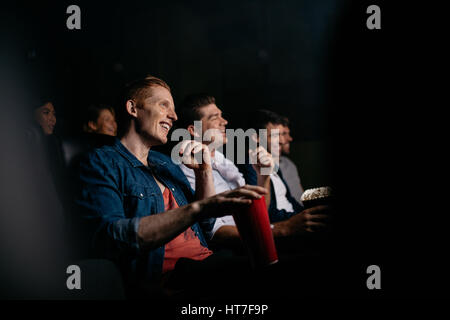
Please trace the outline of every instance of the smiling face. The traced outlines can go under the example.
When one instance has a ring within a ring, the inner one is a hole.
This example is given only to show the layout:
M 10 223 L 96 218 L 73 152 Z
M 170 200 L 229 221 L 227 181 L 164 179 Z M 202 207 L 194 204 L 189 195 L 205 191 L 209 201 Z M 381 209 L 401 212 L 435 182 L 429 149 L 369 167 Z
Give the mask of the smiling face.
M 209 130 L 208 134 L 213 136 L 217 135 L 221 135 L 223 143 L 227 143 L 226 130 L 226 125 L 228 124 L 227 120 L 223 118 L 221 110 L 214 104 L 210 104 L 200 108 L 198 112 L 202 115 L 200 119 L 202 122 L 202 136 L 204 136 L 206 131 Z M 205 141 L 205 145 L 211 143 L 211 141 Z M 218 139 L 214 139 L 214 141 L 218 141 Z
M 224 144 L 227 143 L 227 136 L 225 131 L 228 121 L 222 117 L 222 111 L 213 103 L 200 108 L 199 112 L 201 116 L 200 120 L 202 121 L 202 136 L 206 136 L 208 141 L 205 141 L 205 144 L 209 144 L 213 141 L 211 140 L 218 141 L 220 140 L 218 138 L 210 139 L 217 135 L 221 135 L 221 140 Z M 206 131 L 209 132 L 205 135 Z
M 282 153 L 285 154 L 289 154 L 290 152 L 290 142 L 294 141 L 290 134 L 290 130 L 289 127 L 285 126 L 282 126 L 282 128 L 280 132 L 280 148 Z
M 148 89 L 148 94 L 140 101 L 133 101 L 136 105 L 136 112 L 135 116 L 136 132 L 151 146 L 164 144 L 167 143 L 169 130 L 173 126 L 173 122 L 177 120 L 177 116 L 175 112 L 174 102 L 171 94 L 168 89 L 161 86 L 153 86 Z
M 112 112 L 108 109 L 102 109 L 100 112 L 96 122 L 90 121 L 89 124 L 90 129 L 94 132 L 107 135 L 116 136 L 117 132 L 117 124 L 115 120 L 115 118 Z
M 52 103 L 50 102 L 49 102 L 44 105 L 40 107 L 35 110 L 35 118 L 38 123 L 41 127 L 45 135 L 49 135 L 53 134 L 54 128 L 56 124 L 56 116 L 54 107 Z

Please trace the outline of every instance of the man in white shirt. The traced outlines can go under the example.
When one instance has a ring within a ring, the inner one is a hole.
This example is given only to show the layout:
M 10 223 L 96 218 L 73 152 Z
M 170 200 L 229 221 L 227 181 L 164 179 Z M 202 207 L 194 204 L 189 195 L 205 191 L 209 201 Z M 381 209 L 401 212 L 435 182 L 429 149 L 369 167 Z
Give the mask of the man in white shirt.
M 217 106 L 214 97 L 203 94 L 189 96 L 185 99 L 179 112 L 179 122 L 180 126 L 187 129 L 193 137 L 202 137 L 202 142 L 210 147 L 215 190 L 217 193 L 236 188 L 246 183 L 242 174 L 233 162 L 228 159 L 216 148 L 227 141 L 225 129 L 228 122 L 223 116 L 222 111 Z M 262 186 L 269 191 L 266 200 L 268 208 L 271 202 L 270 190 L 274 188 L 277 206 L 283 213 L 288 211 L 289 215 L 284 215 L 285 219 L 278 219 L 273 224 L 273 231 L 274 237 L 286 237 L 303 233 L 313 232 L 315 227 L 324 227 L 323 219 L 327 217 L 324 213 L 326 207 L 317 207 L 295 212 L 293 206 L 286 196 L 287 189 L 277 173 L 273 172 L 269 175 L 263 175 L 262 168 L 274 168 L 274 161 L 271 155 L 260 146 L 252 155 L 258 159 L 257 163 L 251 166 L 253 171 L 256 175 L 252 184 Z M 210 229 L 205 231 L 208 239 L 220 244 L 230 244 L 234 241 L 239 240 L 239 235 L 230 211 L 230 215 L 215 219 Z M 193 188 L 195 188 L 196 175 L 192 170 L 181 164 L 181 168 Z M 201 121 L 201 133 L 196 131 L 194 121 Z
M 281 126 L 280 133 L 280 149 L 281 153 L 280 160 L 280 169 L 282 172 L 286 183 L 290 191 L 292 196 L 301 204 L 301 196 L 304 191 L 298 171 L 297 167 L 294 163 L 288 156 L 290 153 L 290 144 L 293 140 L 290 134 L 289 122 L 288 118 L 284 117 L 283 120 L 286 122 Z

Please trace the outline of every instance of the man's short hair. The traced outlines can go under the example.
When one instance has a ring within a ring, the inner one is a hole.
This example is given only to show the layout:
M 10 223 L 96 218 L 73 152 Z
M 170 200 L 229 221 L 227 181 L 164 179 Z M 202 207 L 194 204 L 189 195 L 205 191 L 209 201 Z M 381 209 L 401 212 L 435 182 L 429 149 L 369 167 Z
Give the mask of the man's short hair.
M 126 107 L 126 102 L 129 100 L 135 100 L 137 105 L 138 105 L 145 99 L 151 96 L 151 90 L 148 90 L 152 87 L 160 86 L 165 88 L 171 92 L 169 85 L 163 80 L 153 76 L 149 75 L 143 78 L 135 80 L 127 84 L 123 90 L 116 104 L 116 112 L 118 128 L 118 136 L 120 137 L 124 135 L 128 130 L 130 125 L 131 117 L 128 113 Z
M 258 132 L 259 129 L 266 129 L 266 126 L 270 123 L 274 124 L 275 125 L 280 125 L 287 126 L 289 123 L 286 118 L 272 111 L 265 109 L 259 109 L 254 113 L 250 119 L 249 124 L 249 128 L 253 128 L 254 129 Z
M 194 125 L 194 121 L 200 120 L 202 116 L 200 109 L 205 106 L 217 103 L 214 97 L 205 93 L 199 93 L 197 94 L 192 94 L 185 97 L 180 106 L 177 112 L 178 116 L 177 127 L 182 128 L 186 128 L 190 125 Z

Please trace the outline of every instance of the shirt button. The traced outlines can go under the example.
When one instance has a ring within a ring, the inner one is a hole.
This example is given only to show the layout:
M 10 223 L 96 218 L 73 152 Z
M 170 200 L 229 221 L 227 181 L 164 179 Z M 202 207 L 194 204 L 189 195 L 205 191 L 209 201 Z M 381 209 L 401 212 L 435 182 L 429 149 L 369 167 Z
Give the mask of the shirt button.
M 143 196 L 143 194 L 141 192 L 140 195 L 141 199 Z
M 170 189 L 173 191 L 176 189 L 172 188 Z

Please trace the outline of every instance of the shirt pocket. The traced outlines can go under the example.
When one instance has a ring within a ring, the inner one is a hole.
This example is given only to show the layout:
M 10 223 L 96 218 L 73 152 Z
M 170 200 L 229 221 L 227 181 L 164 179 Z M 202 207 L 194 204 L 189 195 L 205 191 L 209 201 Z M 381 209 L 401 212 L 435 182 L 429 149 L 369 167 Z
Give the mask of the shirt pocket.
M 134 184 L 127 189 L 124 195 L 124 209 L 126 217 L 129 218 L 147 216 L 154 212 L 156 207 L 156 199 L 157 195 L 151 188 L 138 184 Z

